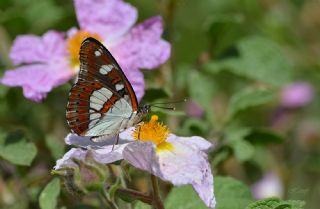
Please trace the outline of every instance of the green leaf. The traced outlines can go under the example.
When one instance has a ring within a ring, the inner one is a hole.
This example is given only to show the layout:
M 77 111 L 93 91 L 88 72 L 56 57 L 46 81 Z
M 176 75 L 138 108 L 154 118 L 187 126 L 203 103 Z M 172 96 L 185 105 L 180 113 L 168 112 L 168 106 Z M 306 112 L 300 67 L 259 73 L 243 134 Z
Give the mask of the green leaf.
M 36 146 L 32 143 L 31 142 L 27 142 L 27 140 L 21 136 L 14 134 L 7 135 L 3 133 L 0 133 L 0 156 L 5 159 L 14 164 L 19 165 L 30 166 L 37 152 Z
M 138 202 L 134 205 L 134 209 L 150 209 L 150 205 L 147 204 L 139 201 L 136 201 Z
M 248 204 L 252 202 L 252 198 L 251 193 L 249 189 L 246 185 L 241 182 L 230 177 L 224 177 L 219 176 L 215 177 L 215 188 L 214 186 L 216 200 L 217 202 L 216 209 L 241 209 L 245 208 Z
M 233 95 L 229 103 L 228 109 L 227 112 L 227 119 L 229 120 L 233 117 L 239 112 L 249 108 L 265 104 L 270 102 L 274 100 L 275 98 L 275 94 L 273 91 L 269 90 L 260 90 L 250 89 L 246 89 L 244 90 L 239 92 Z
M 291 205 L 291 209 L 302 209 L 304 207 L 305 203 L 305 201 L 299 200 L 285 200 L 287 201 L 283 201 L 286 203 L 290 205 Z
M 60 141 L 52 136 L 47 136 L 45 139 L 46 145 L 49 149 L 52 155 L 56 160 L 62 157 L 64 153 L 64 144 Z
M 59 196 L 60 192 L 60 182 L 59 178 L 54 178 L 48 183 L 41 193 L 39 199 L 40 208 L 43 209 L 55 209 L 57 205 L 57 197 Z
M 245 137 L 249 134 L 251 130 L 250 128 L 237 126 L 236 124 L 232 124 L 225 130 L 226 139 L 229 143 L 237 159 L 241 161 L 246 161 L 250 159 L 253 156 L 254 152 L 254 148 L 249 142 L 245 140 Z
M 226 138 L 228 141 L 228 142 L 232 143 L 233 141 L 237 141 L 243 139 L 250 134 L 251 130 L 250 128 L 246 127 L 239 126 L 238 124 L 232 123 L 234 124 L 229 124 L 225 131 Z
M 209 124 L 204 121 L 205 120 L 193 118 L 188 118 L 183 124 L 181 130 L 181 131 L 187 135 L 204 135 L 210 128 Z
M 0 98 L 3 98 L 7 93 L 9 89 L 7 86 L 0 85 Z
M 241 161 L 246 161 L 250 159 L 254 154 L 254 150 L 255 150 L 253 146 L 248 142 L 242 139 L 240 140 L 234 141 L 231 145 L 234 151 L 234 153 L 237 159 L 239 159 Z
M 168 98 L 169 96 L 169 95 L 166 91 L 161 88 L 161 89 L 154 88 L 151 88 L 147 89 L 143 98 L 144 101 L 152 102 L 152 101 L 163 98 Z
M 211 106 L 213 97 L 215 92 L 215 88 L 212 80 L 206 75 L 197 71 L 191 71 L 189 77 L 188 85 L 189 89 L 188 89 L 191 99 L 201 105 L 202 109 L 203 107 L 207 113 L 207 115 L 209 119 L 213 124 L 214 122 L 214 114 Z
M 229 150 L 227 149 L 223 149 L 223 150 L 218 152 L 214 157 L 212 161 L 211 159 L 211 167 L 213 168 L 217 167 L 222 163 L 228 159 L 230 155 L 231 155 Z
M 227 70 L 241 76 L 244 76 L 250 79 L 260 81 L 275 86 L 281 86 L 287 84 L 291 79 L 291 71 L 290 66 L 286 58 L 281 51 L 282 51 L 281 47 L 274 42 L 268 39 L 261 37 L 250 37 L 240 41 L 237 48 L 238 48 L 241 57 L 235 58 L 231 58 L 225 59 L 221 61 L 216 61 L 212 62 L 205 66 L 205 69 L 209 72 L 214 73 L 218 72 L 222 70 Z
M 211 41 L 214 45 L 212 53 L 216 56 L 218 56 L 235 43 L 243 34 L 242 35 L 243 26 L 245 18 L 243 14 L 237 13 L 233 13 L 235 14 L 215 14 L 210 18 L 212 19 L 208 32 L 209 37 Z
M 165 208 L 168 209 L 207 209 L 206 205 L 205 205 L 196 193 L 192 188 L 192 186 L 188 185 L 189 186 L 185 186 L 177 187 L 173 188 L 168 195 L 165 201 Z
M 189 91 L 190 95 L 194 101 L 197 101 L 200 105 L 205 106 L 210 103 L 213 95 L 213 84 L 212 80 L 208 78 L 208 77 L 201 73 L 196 71 L 192 71 L 189 76 L 190 76 L 189 79 L 188 83 Z
M 267 145 L 268 144 L 278 144 L 283 142 L 284 141 L 284 137 L 280 135 L 269 129 L 253 129 L 250 134 L 245 137 L 246 140 L 253 144 Z
M 56 4 L 51 0 L 42 1 L 40 2 L 33 0 L 35 2 L 27 4 L 27 7 L 25 13 L 25 17 L 31 25 L 34 32 L 35 31 L 48 27 L 48 25 L 52 25 L 63 17 L 63 11 L 61 7 L 56 6 Z M 41 18 L 38 18 L 38 15 L 41 15 Z
M 302 209 L 305 203 L 303 202 L 305 201 L 295 200 L 291 200 L 285 201 L 278 198 L 276 198 L 272 197 L 274 198 L 269 198 L 261 200 L 255 202 L 250 204 L 246 209 Z

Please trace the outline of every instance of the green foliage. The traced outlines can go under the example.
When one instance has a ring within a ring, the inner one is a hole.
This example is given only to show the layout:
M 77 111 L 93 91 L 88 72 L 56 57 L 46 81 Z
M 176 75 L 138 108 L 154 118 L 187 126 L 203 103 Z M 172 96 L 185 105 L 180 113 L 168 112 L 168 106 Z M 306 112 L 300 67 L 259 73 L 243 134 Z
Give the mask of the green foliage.
M 12 135 L 8 135 L 2 132 L 1 134 L 0 132 L 0 156 L 14 164 L 19 165 L 30 166 L 37 153 L 37 149 L 33 142 L 29 142 L 24 138 L 20 136 Z
M 214 96 L 215 88 L 214 83 L 209 78 L 207 75 L 200 72 L 194 70 L 190 72 L 188 83 L 189 92 L 191 99 L 195 101 L 199 104 L 200 104 L 203 109 L 207 112 L 207 116 L 210 122 L 214 123 L 214 114 L 212 109 L 210 105 Z
M 218 176 L 214 178 L 214 186 L 216 202 L 217 202 L 216 209 L 242 209 L 246 207 L 252 200 L 251 193 L 247 186 L 240 182 L 230 177 L 224 177 Z M 165 203 L 165 207 L 169 209 L 199 209 L 203 209 L 207 208 L 194 191 L 191 186 L 182 186 L 173 188 L 166 199 Z
M 208 34 L 210 41 L 215 45 L 212 49 L 212 54 L 216 56 L 222 55 L 227 49 L 228 49 L 241 37 L 243 29 L 244 17 L 241 13 L 237 13 L 233 15 L 219 14 L 213 16 L 210 25 L 208 32 Z
M 241 161 L 246 161 L 250 159 L 253 156 L 254 152 L 254 147 L 249 142 L 245 140 L 245 137 L 250 133 L 250 129 L 248 128 L 234 126 L 230 126 L 226 131 L 226 140 L 228 141 L 230 146 L 233 150 L 236 157 Z
M 218 176 L 216 177 L 215 178 L 215 194 L 217 203 L 216 208 L 217 209 L 241 209 L 245 208 L 248 204 L 252 202 L 252 198 L 251 193 L 249 189 L 246 185 L 241 182 L 230 177 L 226 177 Z
M 57 199 L 60 193 L 60 182 L 59 178 L 54 178 L 48 183 L 41 193 L 39 199 L 40 208 L 43 209 L 55 209 L 57 205 Z
M 93 158 L 90 154 L 87 154 L 85 161 L 75 160 L 75 161 L 79 167 L 73 169 L 73 178 L 72 180 L 74 185 L 82 191 L 82 192 L 87 193 L 90 191 L 98 191 L 102 190 L 105 186 L 107 177 L 108 177 L 109 173 L 106 171 L 104 166 L 96 163 Z
M 246 90 L 240 91 L 238 92 L 233 95 L 230 101 L 227 112 L 227 117 L 229 120 L 239 112 L 244 110 L 248 108 L 254 107 L 268 103 L 274 100 L 275 99 L 275 95 L 273 91 L 269 90 L 244 89 Z
M 250 204 L 246 209 L 303 209 L 304 204 L 305 205 L 304 201 L 296 200 L 291 200 L 285 201 L 278 198 L 270 198 L 266 199 L 260 200 Z
M 150 205 L 144 203 L 139 201 L 138 200 L 134 207 L 134 209 L 150 209 Z
M 163 89 L 149 88 L 151 89 L 147 89 L 145 93 L 144 100 L 144 101 L 151 102 L 157 99 L 168 98 L 169 96 L 167 92 Z
M 45 139 L 46 144 L 50 151 L 52 155 L 56 160 L 62 157 L 64 153 L 64 144 L 60 143 L 62 142 L 52 136 L 48 135 Z
M 208 209 L 205 205 L 197 195 L 193 189 L 192 186 L 188 185 L 190 186 L 185 186 L 177 187 L 173 188 L 167 197 L 165 201 L 165 208 L 168 209 Z
M 253 144 L 263 145 L 272 144 L 279 144 L 283 142 L 284 141 L 284 137 L 277 133 L 276 133 L 270 129 L 262 128 L 258 128 L 251 130 L 250 134 L 244 138 Z
M 216 73 L 222 70 L 227 70 L 238 75 L 246 77 L 253 80 L 257 80 L 274 86 L 281 86 L 287 83 L 291 80 L 291 69 L 289 64 L 285 57 L 282 53 L 282 50 L 279 45 L 269 39 L 256 36 L 258 37 L 249 37 L 244 39 L 239 42 L 237 47 L 239 52 L 239 58 L 230 58 L 224 59 L 220 61 L 215 61 L 211 62 L 206 66 L 206 70 L 212 73 Z

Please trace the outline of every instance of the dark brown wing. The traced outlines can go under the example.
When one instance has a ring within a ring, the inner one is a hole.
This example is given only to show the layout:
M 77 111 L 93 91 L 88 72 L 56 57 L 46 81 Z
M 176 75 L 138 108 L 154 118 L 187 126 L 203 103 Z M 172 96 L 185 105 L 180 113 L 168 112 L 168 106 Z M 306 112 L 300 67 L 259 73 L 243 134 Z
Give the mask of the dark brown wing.
M 94 128 L 95 125 L 98 124 L 103 117 L 114 105 L 119 99 L 125 99 L 131 107 L 131 111 L 129 107 L 123 110 L 128 111 L 136 112 L 138 108 L 137 98 L 131 85 L 116 61 L 110 53 L 100 42 L 93 38 L 87 38 L 82 43 L 80 50 L 80 70 L 77 81 L 70 91 L 66 114 L 67 121 L 70 128 L 79 135 L 86 135 L 87 130 Z

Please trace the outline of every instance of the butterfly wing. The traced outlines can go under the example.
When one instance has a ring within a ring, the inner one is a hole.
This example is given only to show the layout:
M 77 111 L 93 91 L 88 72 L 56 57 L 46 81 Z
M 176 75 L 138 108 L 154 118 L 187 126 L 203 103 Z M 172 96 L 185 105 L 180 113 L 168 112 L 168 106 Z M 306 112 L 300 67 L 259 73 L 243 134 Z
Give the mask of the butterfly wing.
M 106 48 L 98 41 L 92 38 L 88 38 L 82 42 L 80 50 L 80 70 L 77 81 L 70 91 L 66 114 L 67 121 L 69 126 L 74 133 L 83 136 L 101 136 L 112 137 L 119 133 L 121 129 L 125 128 L 130 118 L 134 117 L 137 112 L 138 108 L 137 98 L 131 85 L 114 58 Z

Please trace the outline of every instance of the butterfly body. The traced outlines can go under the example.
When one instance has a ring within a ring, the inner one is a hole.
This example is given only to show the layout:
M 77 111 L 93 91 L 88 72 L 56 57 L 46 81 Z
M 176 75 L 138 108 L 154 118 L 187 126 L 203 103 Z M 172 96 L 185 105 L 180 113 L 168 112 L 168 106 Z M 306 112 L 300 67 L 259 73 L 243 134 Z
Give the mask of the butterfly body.
M 67 105 L 66 117 L 69 126 L 73 132 L 81 136 L 90 136 L 93 141 L 100 141 L 115 137 L 123 130 L 139 123 L 150 110 L 150 105 L 139 107 L 135 93 L 130 83 L 116 61 L 107 49 L 98 41 L 92 38 L 88 38 L 82 42 L 80 50 L 80 69 L 77 82 L 71 89 L 69 95 L 69 101 Z

